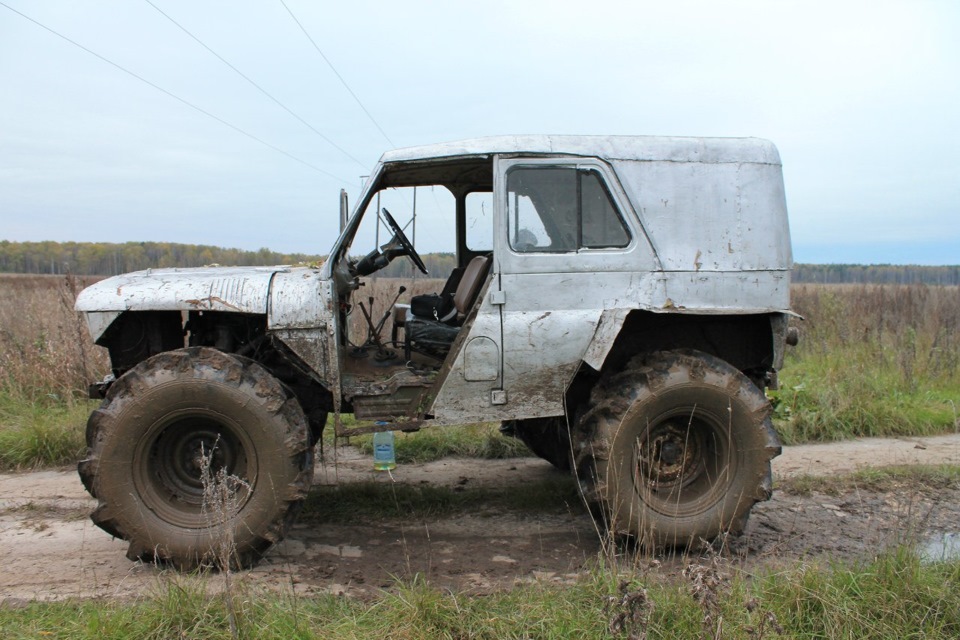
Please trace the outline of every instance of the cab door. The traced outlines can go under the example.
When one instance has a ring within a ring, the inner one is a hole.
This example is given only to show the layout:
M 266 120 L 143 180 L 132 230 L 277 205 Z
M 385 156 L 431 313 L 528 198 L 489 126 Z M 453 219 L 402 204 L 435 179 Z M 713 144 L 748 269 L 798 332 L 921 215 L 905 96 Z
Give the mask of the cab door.
M 455 424 L 502 419 L 503 403 L 499 400 L 503 386 L 502 308 L 498 302 L 500 274 L 495 237 L 496 221 L 494 196 L 489 190 L 464 193 L 458 200 L 458 235 L 458 252 L 467 256 L 489 256 L 490 266 L 472 311 L 467 317 L 451 348 L 450 354 L 440 371 L 434 388 L 436 396 L 429 410 L 436 423 Z
M 497 299 L 501 314 L 503 358 L 501 412 L 516 419 L 564 414 L 564 395 L 597 329 L 603 310 L 626 305 L 634 274 L 653 271 L 653 252 L 610 166 L 598 159 L 566 157 L 562 158 L 500 158 L 495 165 L 498 223 L 495 252 L 498 258 Z

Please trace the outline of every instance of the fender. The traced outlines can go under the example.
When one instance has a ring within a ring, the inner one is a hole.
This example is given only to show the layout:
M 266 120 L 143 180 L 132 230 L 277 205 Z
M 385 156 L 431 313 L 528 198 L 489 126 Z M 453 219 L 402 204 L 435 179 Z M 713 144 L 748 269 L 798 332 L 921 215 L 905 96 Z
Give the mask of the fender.
M 603 311 L 599 322 L 592 338 L 582 358 L 584 362 L 596 371 L 600 371 L 628 315 L 633 310 L 628 308 L 614 308 Z

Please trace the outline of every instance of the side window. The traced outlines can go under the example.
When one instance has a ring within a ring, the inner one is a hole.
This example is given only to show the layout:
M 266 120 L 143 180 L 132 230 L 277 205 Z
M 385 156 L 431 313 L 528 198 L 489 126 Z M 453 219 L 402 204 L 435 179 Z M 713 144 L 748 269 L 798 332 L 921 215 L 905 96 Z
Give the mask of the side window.
M 582 225 L 581 246 L 591 248 L 625 247 L 630 241 L 629 235 L 598 173 L 591 171 L 579 171 L 582 214 Z
M 493 197 L 491 192 L 472 192 L 467 194 L 465 202 L 466 210 L 466 247 L 472 251 L 481 252 L 493 251 Z
M 625 247 L 630 241 L 629 234 L 598 172 L 570 167 L 520 167 L 510 169 L 507 178 L 508 201 L 507 205 L 509 242 L 511 248 L 517 252 L 569 252 L 585 249 Z

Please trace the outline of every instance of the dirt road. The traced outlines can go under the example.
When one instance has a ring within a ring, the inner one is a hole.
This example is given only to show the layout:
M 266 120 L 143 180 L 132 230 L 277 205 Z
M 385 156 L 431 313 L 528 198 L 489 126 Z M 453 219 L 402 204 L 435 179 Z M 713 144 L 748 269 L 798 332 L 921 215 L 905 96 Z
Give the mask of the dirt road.
M 527 458 L 495 461 L 452 459 L 421 465 L 403 465 L 389 475 L 372 471 L 371 461 L 351 448 L 340 448 L 317 468 L 311 506 L 289 537 L 243 578 L 253 584 L 305 593 L 330 592 L 364 596 L 419 573 L 434 586 L 468 592 L 486 592 L 526 581 L 564 582 L 574 580 L 596 563 L 601 547 L 596 525 L 569 489 L 570 499 L 526 509 L 494 505 L 448 512 L 441 517 L 426 513 L 324 520 L 324 499 L 333 484 L 375 483 L 385 493 L 400 487 L 447 487 L 459 492 L 524 491 L 524 487 L 559 485 L 561 496 L 572 481 L 539 459 Z M 0 602 L 77 597 L 132 597 L 162 586 L 171 575 L 160 568 L 127 561 L 124 544 L 92 525 L 88 515 L 94 504 L 71 470 L 0 475 Z M 852 487 L 841 496 L 776 494 L 772 500 L 756 507 L 745 535 L 730 546 L 733 555 L 749 565 L 773 563 L 804 557 L 861 557 L 906 538 L 921 540 L 956 533 L 960 526 L 960 487 L 948 488 L 935 495 L 908 487 L 893 492 L 873 492 Z M 839 474 L 866 467 L 906 464 L 960 464 L 960 434 L 933 438 L 874 440 L 786 448 L 773 464 L 776 477 Z

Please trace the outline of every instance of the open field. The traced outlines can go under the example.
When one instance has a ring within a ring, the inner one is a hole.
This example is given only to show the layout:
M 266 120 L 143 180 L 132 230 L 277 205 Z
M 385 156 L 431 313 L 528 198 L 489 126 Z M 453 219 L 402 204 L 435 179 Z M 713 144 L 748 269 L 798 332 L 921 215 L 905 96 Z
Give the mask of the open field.
M 96 376 L 101 376 L 110 369 L 105 351 L 93 345 L 86 330 L 86 324 L 73 310 L 73 302 L 80 290 L 100 278 L 83 278 L 2 274 L 0 278 L 0 394 L 35 403 L 69 403 L 85 395 L 86 384 Z

